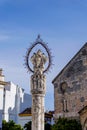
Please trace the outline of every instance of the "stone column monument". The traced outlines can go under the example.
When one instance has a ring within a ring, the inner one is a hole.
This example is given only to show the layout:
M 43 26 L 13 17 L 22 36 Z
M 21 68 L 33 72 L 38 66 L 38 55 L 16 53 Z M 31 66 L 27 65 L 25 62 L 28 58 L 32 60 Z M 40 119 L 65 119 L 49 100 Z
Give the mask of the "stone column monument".
M 33 65 L 34 72 L 32 76 L 31 77 L 31 85 L 32 101 L 32 130 L 44 130 L 44 98 L 46 90 L 46 77 L 43 73 L 44 67 L 45 62 L 46 64 L 47 58 L 39 49 L 36 53 L 35 52 L 31 58 L 31 61 Z
M 30 76 L 32 77 L 31 78 L 30 82 L 31 86 L 32 102 L 32 130 L 44 130 L 44 98 L 46 91 L 46 77 L 44 73 L 48 70 L 51 64 L 51 59 L 50 52 L 46 44 L 42 42 L 42 39 L 41 41 L 40 37 L 39 35 L 35 43 L 28 49 L 26 57 L 26 65 L 29 71 L 30 71 L 34 74 Z M 39 44 L 43 46 L 47 53 L 47 57 L 39 48 L 37 52 L 33 53 L 33 55 L 29 58 L 30 53 L 32 50 L 37 44 Z M 33 67 L 32 70 L 29 64 L 31 62 Z M 48 61 L 48 65 L 45 70 L 45 65 Z

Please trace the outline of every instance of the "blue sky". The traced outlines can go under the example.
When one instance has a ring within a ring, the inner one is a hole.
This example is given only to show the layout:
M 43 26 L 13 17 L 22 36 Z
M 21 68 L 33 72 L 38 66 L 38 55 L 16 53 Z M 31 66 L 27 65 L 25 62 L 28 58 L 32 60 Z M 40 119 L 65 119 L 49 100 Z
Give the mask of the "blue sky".
M 37 37 L 38 34 L 41 34 L 41 38 L 42 38 L 44 42 L 48 43 L 49 48 L 51 48 L 52 55 L 54 56 L 53 59 L 53 64 L 51 71 L 48 73 L 47 78 L 47 91 L 45 100 L 46 104 L 46 110 L 49 110 L 54 108 L 54 91 L 52 83 L 51 83 L 54 78 L 75 54 L 87 41 L 87 0 L 82 0 L 84 1 L 78 0 L 14 0 L 0 0 L 0 68 L 3 68 L 6 81 L 12 81 L 25 89 L 25 91 L 30 93 L 30 80 L 29 82 L 30 75 L 26 70 L 24 67 L 24 57 L 26 53 L 26 48 L 30 47 L 30 43 L 33 43 Z

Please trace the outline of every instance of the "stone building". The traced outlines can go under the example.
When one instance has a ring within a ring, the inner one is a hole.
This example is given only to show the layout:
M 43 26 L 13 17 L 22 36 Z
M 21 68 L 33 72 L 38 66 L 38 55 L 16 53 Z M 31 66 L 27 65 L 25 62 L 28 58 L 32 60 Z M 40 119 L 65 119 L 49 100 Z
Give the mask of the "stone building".
M 78 112 L 80 116 L 80 120 L 82 125 L 83 130 L 87 130 L 87 106 L 84 107 Z
M 0 129 L 2 126 L 2 120 L 7 120 L 5 121 L 13 120 L 15 123 L 19 123 L 19 120 L 18 116 L 19 118 L 18 114 L 23 111 L 26 107 L 31 107 L 32 102 L 31 97 L 31 95 L 30 95 L 26 93 L 25 93 L 24 89 L 15 84 L 11 82 L 5 82 L 4 75 L 2 73 L 2 69 L 0 69 Z
M 62 70 L 54 79 L 52 82 L 54 86 L 54 104 L 55 114 L 55 118 L 61 117 L 78 118 L 79 118 L 79 113 L 77 113 L 87 105 L 87 43 L 85 43 L 85 44 L 79 51 L 70 61 Z M 87 113 L 86 116 L 87 118 Z

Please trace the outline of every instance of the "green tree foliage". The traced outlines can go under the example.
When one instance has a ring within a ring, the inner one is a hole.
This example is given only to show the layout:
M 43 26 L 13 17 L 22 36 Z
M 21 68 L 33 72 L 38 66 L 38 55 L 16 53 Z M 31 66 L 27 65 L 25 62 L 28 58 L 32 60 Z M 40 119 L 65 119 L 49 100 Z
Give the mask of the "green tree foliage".
M 27 122 L 24 126 L 24 129 L 27 130 L 31 130 L 31 123 L 33 122 L 29 121 L 31 122 Z
M 8 130 L 9 128 L 9 127 L 8 123 L 4 120 L 3 119 L 2 126 L 2 130 Z
M 7 122 L 4 120 L 3 119 L 2 126 L 2 130 L 23 130 L 23 129 L 20 125 L 16 124 L 15 123 L 15 122 L 11 120 L 8 122 Z
M 49 123 L 45 123 L 45 130 L 51 130 L 51 125 Z
M 24 125 L 24 129 L 27 130 L 31 130 L 31 124 L 32 122 L 31 121 L 29 122 Z M 45 130 L 51 130 L 51 125 L 47 123 L 45 123 Z
M 52 130 L 82 130 L 82 128 L 80 122 L 78 122 L 78 121 L 74 119 L 60 118 L 59 118 L 57 122 L 55 122 L 57 123 L 52 126 Z

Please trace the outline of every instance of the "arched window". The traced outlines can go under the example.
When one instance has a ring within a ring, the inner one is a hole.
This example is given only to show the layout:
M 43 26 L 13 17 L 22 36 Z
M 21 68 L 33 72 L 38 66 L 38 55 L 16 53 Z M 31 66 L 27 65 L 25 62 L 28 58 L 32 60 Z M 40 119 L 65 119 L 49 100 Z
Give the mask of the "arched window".
M 63 102 L 62 106 L 63 104 L 63 112 L 68 112 L 68 110 L 67 106 L 68 108 L 67 103 L 67 99 L 65 97 L 65 95 L 64 95 L 68 86 L 66 82 L 62 82 L 60 85 L 60 88 L 63 95 L 63 99 L 62 104 Z
M 60 85 L 60 88 L 63 94 L 64 94 L 68 86 L 66 82 L 62 82 Z

